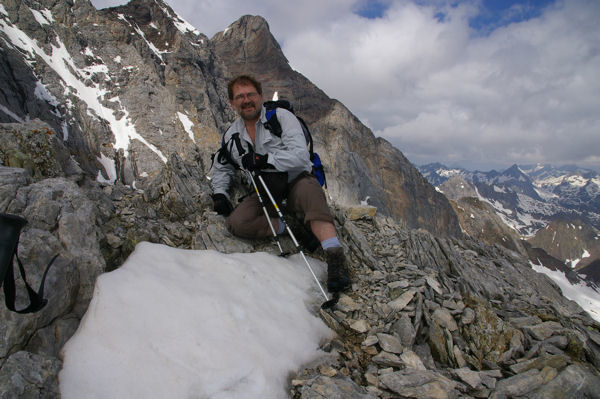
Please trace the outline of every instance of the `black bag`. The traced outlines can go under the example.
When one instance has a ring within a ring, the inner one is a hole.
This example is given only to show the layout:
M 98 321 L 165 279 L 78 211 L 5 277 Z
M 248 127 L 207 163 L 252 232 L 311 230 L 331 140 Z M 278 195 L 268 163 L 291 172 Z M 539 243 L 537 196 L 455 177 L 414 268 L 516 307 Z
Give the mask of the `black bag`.
M 20 234 L 21 229 L 26 225 L 27 220 L 17 215 L 4 214 L 0 214 L 0 286 L 4 286 L 5 303 L 7 308 L 12 311 L 21 314 L 37 312 L 43 308 L 46 304 L 47 300 L 43 298 L 44 284 L 49 268 L 58 256 L 58 254 L 53 257 L 45 269 L 38 291 L 34 291 L 26 280 L 26 275 L 25 270 L 18 256 L 17 251 Z M 16 256 L 21 276 L 25 284 L 31 305 L 21 310 L 15 310 L 15 299 L 16 293 L 13 263 Z

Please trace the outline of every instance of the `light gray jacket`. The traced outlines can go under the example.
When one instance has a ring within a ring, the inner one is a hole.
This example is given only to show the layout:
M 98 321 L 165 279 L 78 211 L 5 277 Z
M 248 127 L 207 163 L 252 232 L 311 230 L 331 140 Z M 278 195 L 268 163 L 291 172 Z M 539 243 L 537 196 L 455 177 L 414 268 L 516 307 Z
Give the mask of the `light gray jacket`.
M 238 166 L 242 165 L 241 159 L 243 155 L 248 153 L 248 149 L 254 147 L 254 153 L 268 155 L 268 163 L 274 166 L 277 171 L 288 172 L 288 183 L 304 171 L 311 172 L 312 166 L 306 141 L 302 128 L 295 115 L 285 109 L 277 108 L 275 117 L 277 117 L 282 129 L 282 137 L 277 137 L 263 126 L 266 121 L 266 108 L 263 105 L 260 117 L 256 125 L 255 147 L 252 145 L 252 141 L 245 127 L 244 122 L 240 116 L 224 134 L 224 141 L 226 148 L 230 153 L 231 158 Z M 229 199 L 228 191 L 232 178 L 236 172 L 235 166 L 230 163 L 221 163 L 215 157 L 211 179 L 214 194 L 220 193 L 225 194 Z M 232 137 L 238 132 L 242 149 L 241 154 Z

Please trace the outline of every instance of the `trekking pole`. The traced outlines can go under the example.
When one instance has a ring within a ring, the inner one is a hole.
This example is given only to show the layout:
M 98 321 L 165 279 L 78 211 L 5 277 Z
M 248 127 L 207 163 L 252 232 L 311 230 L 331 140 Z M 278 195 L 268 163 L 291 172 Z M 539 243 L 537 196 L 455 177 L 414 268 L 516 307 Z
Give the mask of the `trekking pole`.
M 246 172 L 252 183 L 255 191 L 257 195 L 268 223 L 280 252 L 280 256 L 284 256 L 284 257 L 288 255 L 288 253 L 284 253 L 280 241 L 279 237 L 276 232 L 274 228 L 273 224 L 266 208 L 266 206 L 260 193 L 259 192 L 258 187 L 253 177 L 251 172 L 247 170 L 243 170 Z
M 298 251 L 301 255 L 318 286 L 320 290 L 325 298 L 326 302 L 321 306 L 324 308 L 330 307 L 333 304 L 329 304 L 330 301 L 328 297 L 310 265 L 299 244 L 289 226 L 286 222 L 283 215 L 261 175 L 257 175 L 257 177 L 261 183 L 266 193 L 270 200 L 278 215 L 285 225 L 286 229 Z

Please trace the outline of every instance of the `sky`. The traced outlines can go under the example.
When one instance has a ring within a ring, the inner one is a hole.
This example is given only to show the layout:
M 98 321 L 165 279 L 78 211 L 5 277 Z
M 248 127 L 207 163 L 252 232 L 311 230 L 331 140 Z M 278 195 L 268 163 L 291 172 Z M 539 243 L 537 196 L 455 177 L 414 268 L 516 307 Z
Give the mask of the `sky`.
M 214 251 L 186 250 L 142 242 L 119 269 L 102 275 L 97 281 L 92 301 L 77 331 L 62 350 L 64 362 L 59 376 L 61 397 L 65 399 L 196 398 L 229 399 L 270 398 L 288 398 L 287 387 L 289 374 L 300 370 L 301 366 L 324 355 L 319 346 L 332 338 L 334 334 L 317 315 L 323 297 L 300 255 L 283 258 L 266 253 L 224 254 Z M 311 266 L 322 279 L 325 268 L 322 262 L 310 258 Z
M 305 0 L 300 7 L 297 2 L 274 0 L 167 0 L 168 4 L 183 18 L 209 37 L 225 29 L 244 14 L 263 15 L 293 68 L 311 80 L 329 96 L 338 99 L 378 136 L 387 139 L 416 165 L 439 162 L 451 167 L 459 166 L 477 170 L 503 169 L 515 164 L 549 163 L 555 165 L 573 164 L 600 170 L 600 2 L 593 0 L 333 0 Z M 121 0 L 91 0 L 97 8 L 126 3 Z
M 317 315 L 323 297 L 300 255 L 283 258 L 267 253 L 224 254 L 214 251 L 176 249 L 164 245 L 141 242 L 120 269 L 102 275 L 97 279 L 92 301 L 76 332 L 62 349 L 63 367 L 59 375 L 61 397 L 65 399 L 196 398 L 228 399 L 287 398 L 288 377 L 304 365 L 326 355 L 318 347 L 333 337 L 333 333 Z M 600 321 L 600 294 L 586 286 L 572 286 L 563 274 L 532 263 L 534 270 L 548 274 L 561 288 L 566 297 L 579 303 L 591 316 Z M 308 258 L 317 275 L 323 282 L 325 266 L 322 262 Z

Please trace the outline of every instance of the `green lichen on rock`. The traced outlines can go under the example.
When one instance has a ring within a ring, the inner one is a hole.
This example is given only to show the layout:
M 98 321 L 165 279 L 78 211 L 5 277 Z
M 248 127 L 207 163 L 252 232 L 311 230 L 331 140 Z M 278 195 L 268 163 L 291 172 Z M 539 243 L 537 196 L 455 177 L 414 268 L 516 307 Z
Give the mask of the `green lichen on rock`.
M 57 159 L 53 142 L 57 139 L 54 131 L 46 124 L 40 121 L 32 121 L 25 124 L 0 124 L 0 161 L 3 166 L 14 167 L 25 169 L 36 180 L 53 177 L 58 177 L 62 175 L 62 169 Z
M 475 318 L 473 322 L 460 328 L 463 338 L 469 342 L 472 351 L 479 362 L 487 360 L 497 364 L 503 353 L 510 349 L 513 338 L 520 332 L 498 317 L 490 305 L 483 301 L 470 298 L 470 307 L 475 311 Z

